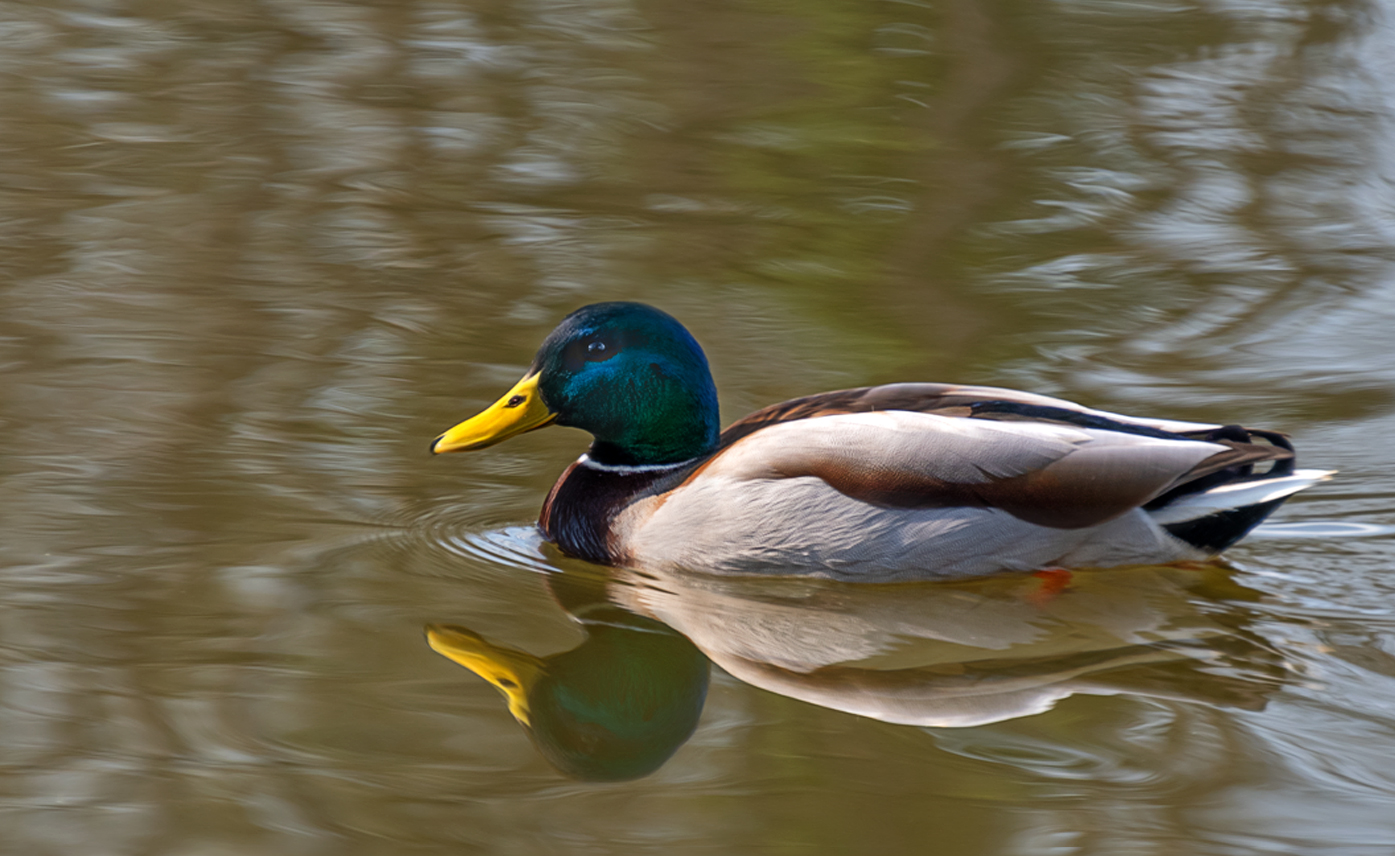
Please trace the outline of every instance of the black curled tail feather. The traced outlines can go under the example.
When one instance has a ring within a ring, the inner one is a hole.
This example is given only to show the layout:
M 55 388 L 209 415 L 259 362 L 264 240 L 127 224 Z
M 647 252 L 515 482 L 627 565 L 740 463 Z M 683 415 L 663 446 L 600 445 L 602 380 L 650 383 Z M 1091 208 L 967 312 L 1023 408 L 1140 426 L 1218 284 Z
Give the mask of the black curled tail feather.
M 1184 477 L 1178 484 L 1146 503 L 1143 508 L 1148 511 L 1160 509 L 1182 497 L 1240 481 L 1255 481 L 1292 475 L 1296 464 L 1296 454 L 1287 436 L 1278 432 L 1245 428 L 1239 425 L 1227 425 L 1214 428 L 1180 433 L 1180 437 L 1228 446 L 1235 450 L 1249 452 L 1241 462 L 1207 472 L 1201 472 L 1190 478 Z M 1272 462 L 1268 470 L 1260 474 L 1255 473 L 1255 464 Z M 1254 442 L 1257 438 L 1266 441 L 1267 445 Z

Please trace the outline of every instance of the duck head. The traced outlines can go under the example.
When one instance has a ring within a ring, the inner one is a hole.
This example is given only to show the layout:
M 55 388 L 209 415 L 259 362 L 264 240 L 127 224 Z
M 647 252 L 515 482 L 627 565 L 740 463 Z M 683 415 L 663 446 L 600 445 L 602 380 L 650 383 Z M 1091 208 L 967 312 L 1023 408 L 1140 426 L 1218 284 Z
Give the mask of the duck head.
M 589 305 L 569 314 L 544 341 L 524 378 L 485 411 L 451 428 L 432 443 L 433 453 L 481 449 L 516 435 L 552 424 L 582 428 L 595 438 L 588 456 L 599 463 L 622 465 L 664 464 L 687 460 L 711 451 L 717 444 L 719 429 L 716 391 L 704 352 L 680 322 L 661 311 L 640 303 L 612 302 Z

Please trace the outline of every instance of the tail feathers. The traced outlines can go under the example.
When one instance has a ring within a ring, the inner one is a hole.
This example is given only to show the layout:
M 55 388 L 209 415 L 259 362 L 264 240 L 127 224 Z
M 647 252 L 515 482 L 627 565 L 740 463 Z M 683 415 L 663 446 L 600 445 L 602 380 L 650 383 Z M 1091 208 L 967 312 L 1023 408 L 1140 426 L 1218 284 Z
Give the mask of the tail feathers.
M 1297 470 L 1281 477 L 1235 482 L 1218 486 L 1198 493 L 1184 495 L 1163 507 L 1150 511 L 1150 517 L 1172 535 L 1200 549 L 1213 554 L 1221 552 L 1242 538 L 1294 493 L 1331 477 L 1334 471 L 1310 470 Z
M 1302 469 L 1281 477 L 1228 483 L 1197 493 L 1183 495 L 1165 506 L 1149 512 L 1154 522 L 1164 526 L 1194 520 L 1217 513 L 1236 510 L 1285 498 L 1303 489 L 1330 478 L 1336 471 Z

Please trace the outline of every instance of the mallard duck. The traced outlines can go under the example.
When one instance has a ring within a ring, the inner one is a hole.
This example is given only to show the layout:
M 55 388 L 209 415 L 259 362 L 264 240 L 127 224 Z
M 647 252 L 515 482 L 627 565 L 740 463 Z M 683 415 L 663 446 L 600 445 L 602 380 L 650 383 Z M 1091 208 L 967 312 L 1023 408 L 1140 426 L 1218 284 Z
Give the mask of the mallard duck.
M 1294 447 L 1277 431 L 1119 415 L 1040 395 L 993 387 L 927 383 L 903 383 L 822 393 L 766 407 L 719 431 L 717 395 L 705 355 L 693 336 L 672 316 L 641 303 L 611 302 L 586 306 L 568 315 L 544 341 L 524 378 L 485 411 L 453 427 L 432 442 L 433 453 L 475 450 L 550 424 L 579 427 L 595 437 L 590 449 L 566 470 L 543 502 L 539 529 L 565 555 L 613 566 L 682 568 L 722 573 L 782 573 L 869 580 L 959 578 L 1011 571 L 1193 561 L 1212 557 L 1238 541 L 1290 495 L 1328 477 L 1329 472 L 1295 469 Z

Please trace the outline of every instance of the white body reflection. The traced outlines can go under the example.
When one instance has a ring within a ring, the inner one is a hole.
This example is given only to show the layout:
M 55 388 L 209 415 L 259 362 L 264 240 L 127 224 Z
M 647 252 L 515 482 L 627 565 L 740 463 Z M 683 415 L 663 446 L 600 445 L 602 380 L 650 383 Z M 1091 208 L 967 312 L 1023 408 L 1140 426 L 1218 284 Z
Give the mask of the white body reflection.
M 899 724 L 944 727 L 974 726 L 1042 712 L 1072 694 L 1128 694 L 1258 710 L 1292 670 L 1262 638 L 1246 629 L 1257 593 L 1234 582 L 1233 572 L 1223 566 L 1122 568 L 1043 575 L 1020 574 L 951 583 L 854 584 L 797 578 L 713 576 L 686 572 L 609 569 L 542 555 L 546 548 L 530 527 L 472 536 L 453 545 L 462 552 L 548 570 L 548 586 L 570 614 L 581 615 L 598 603 L 610 603 L 674 628 L 729 674 L 755 687 L 828 708 Z
M 1206 589 L 1232 596 L 1248 591 L 1230 583 L 1224 569 L 1135 568 L 1073 573 L 1068 580 L 1025 575 L 954 584 L 855 585 L 822 581 L 714 578 L 688 574 L 618 572 L 608 590 L 617 603 L 663 622 L 684 634 L 725 671 L 752 685 L 821 706 L 894 723 L 942 727 L 973 726 L 1041 712 L 1070 695 L 1132 693 L 1259 708 L 1283 672 L 1272 654 L 1243 629 L 1243 619 L 1233 605 L 1207 597 Z

